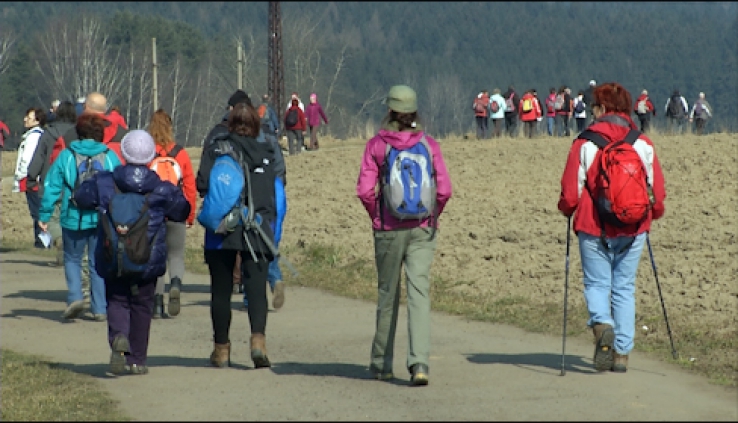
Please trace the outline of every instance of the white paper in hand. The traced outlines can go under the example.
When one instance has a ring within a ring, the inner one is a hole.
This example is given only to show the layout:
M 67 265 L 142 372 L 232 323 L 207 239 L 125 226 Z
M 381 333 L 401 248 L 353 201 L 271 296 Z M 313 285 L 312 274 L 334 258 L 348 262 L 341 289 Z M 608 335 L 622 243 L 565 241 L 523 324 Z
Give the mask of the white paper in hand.
M 43 232 L 39 233 L 38 237 L 42 242 L 45 248 L 49 248 L 49 247 L 51 243 L 51 235 L 47 232 Z

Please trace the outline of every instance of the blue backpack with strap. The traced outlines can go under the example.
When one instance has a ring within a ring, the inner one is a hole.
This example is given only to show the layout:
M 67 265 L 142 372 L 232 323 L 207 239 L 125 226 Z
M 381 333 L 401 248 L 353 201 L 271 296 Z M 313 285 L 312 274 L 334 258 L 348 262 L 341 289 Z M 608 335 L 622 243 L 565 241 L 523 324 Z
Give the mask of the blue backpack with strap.
M 432 216 L 436 205 L 436 183 L 431 150 L 424 134 L 419 142 L 405 150 L 398 150 L 387 143 L 384 172 L 381 178 L 382 189 L 381 193 L 383 201 L 386 207 L 395 218 L 402 220 L 416 219 L 420 221 Z
M 203 200 L 200 212 L 197 217 L 198 222 L 206 229 L 216 234 L 223 235 L 233 231 L 240 222 L 241 215 L 240 207 L 243 203 L 243 193 L 245 186 L 245 175 L 239 159 L 229 142 L 218 140 L 216 150 L 216 157 L 210 171 L 208 186 L 208 191 Z

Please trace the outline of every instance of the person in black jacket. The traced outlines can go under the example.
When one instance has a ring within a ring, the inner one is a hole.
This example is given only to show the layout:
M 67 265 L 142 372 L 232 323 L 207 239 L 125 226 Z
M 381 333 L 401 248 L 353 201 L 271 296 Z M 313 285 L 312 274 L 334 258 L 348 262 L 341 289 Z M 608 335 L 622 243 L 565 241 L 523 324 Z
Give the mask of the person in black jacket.
M 586 118 L 589 122 L 593 121 L 594 117 L 593 115 L 592 108 L 593 92 L 596 86 L 596 80 L 590 80 L 589 85 L 584 91 L 583 101 L 587 108 L 587 118 Z
M 505 119 L 505 125 L 508 135 L 512 138 L 517 136 L 518 113 L 519 114 L 517 109 L 520 101 L 520 96 L 515 91 L 514 87 L 510 85 L 507 91 L 503 96 L 506 102 Z M 509 105 L 512 104 L 513 108 Z
M 252 231 L 245 232 L 254 251 L 254 258 L 244 239 L 243 225 L 238 225 L 233 232 L 221 236 L 206 229 L 205 238 L 205 260 L 208 265 L 211 278 L 211 315 L 214 334 L 214 349 L 209 360 L 213 366 L 224 367 L 230 364 L 231 344 L 229 338 L 231 318 L 231 298 L 233 282 L 233 271 L 237 255 L 241 256 L 244 286 L 249 299 L 248 313 L 251 329 L 251 355 L 255 368 L 270 367 L 265 344 L 265 332 L 268 308 L 266 289 L 269 262 L 275 258 L 264 240 Z M 250 170 L 250 190 L 253 200 L 254 211 L 262 216 L 261 228 L 273 244 L 273 236 L 270 225 L 276 219 L 276 208 L 274 196 L 275 176 L 273 163 L 274 147 L 271 143 L 258 142 L 256 138 L 260 131 L 260 119 L 256 110 L 251 104 L 239 103 L 232 108 L 227 121 L 228 136 L 218 139 L 230 144 L 236 154 L 241 156 Z M 210 172 L 214 162 L 221 152 L 220 142 L 212 142 L 203 152 L 196 180 L 197 189 L 202 197 L 208 196 Z

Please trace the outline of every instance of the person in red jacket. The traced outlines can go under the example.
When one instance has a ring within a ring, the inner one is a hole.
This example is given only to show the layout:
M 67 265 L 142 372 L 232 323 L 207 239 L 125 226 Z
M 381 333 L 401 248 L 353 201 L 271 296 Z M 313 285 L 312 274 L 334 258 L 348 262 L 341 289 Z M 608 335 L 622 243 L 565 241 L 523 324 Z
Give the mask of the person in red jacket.
M 128 126 L 124 118 L 120 113 L 120 109 L 118 105 L 114 105 L 110 110 L 107 116 L 107 118 L 109 121 L 117 124 L 125 129 L 128 129 Z
M 523 123 L 524 136 L 532 139 L 536 131 L 538 120 L 542 115 L 541 107 L 539 101 L 534 95 L 532 90 L 527 90 L 521 99 L 518 108 L 520 119 Z
M 300 154 L 304 145 L 304 139 L 303 132 L 306 128 L 306 123 L 305 114 L 299 106 L 299 100 L 294 98 L 291 101 L 291 106 L 286 112 L 284 121 L 288 140 L 289 154 L 292 155 Z M 297 122 L 291 125 L 288 123 L 290 114 L 294 110 L 297 114 Z
M 656 116 L 656 110 L 653 104 L 648 96 L 648 92 L 644 89 L 641 94 L 637 99 L 634 105 L 633 110 L 638 117 L 640 124 L 640 128 L 641 132 L 645 132 L 649 131 L 650 125 L 650 120 L 651 116 Z
M 176 184 L 181 187 L 184 195 L 190 205 L 190 213 L 184 222 L 166 221 L 167 271 L 170 281 L 168 304 L 167 308 L 169 316 L 177 316 L 180 311 L 180 298 L 185 269 L 185 250 L 186 230 L 192 227 L 195 218 L 197 195 L 195 176 L 191 160 L 186 150 L 175 142 L 171 117 L 163 109 L 159 109 L 152 115 L 148 130 L 156 145 L 156 153 L 158 157 L 171 157 L 176 161 L 181 172 Z M 158 277 L 154 298 L 154 317 L 165 317 L 164 306 L 164 295 L 166 282 L 165 275 Z M 148 165 L 153 169 L 155 161 Z
M 1 162 L 1 154 L 3 149 L 4 151 L 4 143 L 6 139 L 10 137 L 10 131 L 6 124 L 2 121 L 0 119 L 0 164 Z M 0 181 L 2 181 L 1 172 L 2 167 L 0 165 Z
M 580 138 L 576 139 L 571 146 L 561 180 L 561 189 L 558 209 L 569 218 L 574 214 L 573 229 L 578 238 L 583 273 L 584 293 L 589 313 L 588 326 L 593 328 L 596 345 L 594 360 L 596 370 L 622 372 L 627 370 L 628 355 L 634 346 L 635 324 L 635 286 L 636 274 L 642 251 L 653 219 L 660 219 L 664 213 L 665 187 L 663 174 L 652 141 L 642 132 L 632 146 L 643 160 L 648 183 L 652 189 L 652 207 L 645 219 L 638 224 L 617 227 L 601 223 L 590 192 L 594 187 L 601 152 L 593 142 Z M 637 128 L 630 117 L 632 101 L 630 95 L 622 85 L 614 82 L 600 85 L 594 89 L 592 109 L 595 119 L 587 129 L 594 132 L 611 143 L 623 140 L 630 130 Z
M 477 126 L 476 139 L 487 139 L 488 135 L 489 111 L 490 97 L 487 90 L 482 90 L 473 101 L 473 108 L 475 115 L 475 119 Z

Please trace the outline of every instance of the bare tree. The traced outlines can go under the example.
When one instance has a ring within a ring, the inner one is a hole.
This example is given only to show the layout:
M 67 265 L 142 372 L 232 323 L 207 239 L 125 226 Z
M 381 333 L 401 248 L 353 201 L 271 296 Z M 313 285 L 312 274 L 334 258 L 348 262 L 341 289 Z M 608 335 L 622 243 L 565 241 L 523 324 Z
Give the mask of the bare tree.
M 6 72 L 9 66 L 11 55 L 10 53 L 16 41 L 17 37 L 8 31 L 4 31 L 0 36 L 0 75 Z

